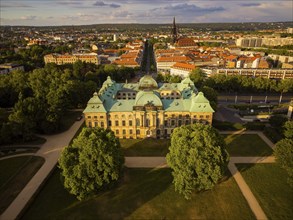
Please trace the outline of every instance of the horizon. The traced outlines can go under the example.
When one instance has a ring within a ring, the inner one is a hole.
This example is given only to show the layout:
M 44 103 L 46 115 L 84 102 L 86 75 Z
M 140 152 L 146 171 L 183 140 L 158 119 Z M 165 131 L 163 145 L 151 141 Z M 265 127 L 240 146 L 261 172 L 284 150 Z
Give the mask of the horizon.
M 62 27 L 79 26 L 83 26 L 102 25 L 129 25 L 133 24 L 148 25 L 172 25 L 172 22 L 166 23 L 137 23 L 134 22 L 130 23 L 103 23 L 87 24 L 83 24 L 61 25 L 63 24 L 59 25 L 1 25 L 1 27 Z M 260 22 L 256 21 L 254 22 L 200 22 L 184 23 L 176 22 L 176 25 L 187 24 L 238 24 L 243 23 L 241 24 L 256 23 L 292 23 L 293 25 L 293 21 L 272 21 Z
M 88 25 L 111 24 L 168 24 L 172 23 L 172 18 L 176 17 L 176 24 L 213 23 L 243 23 L 292 22 L 293 18 L 293 2 L 290 0 L 227 0 L 220 1 L 216 0 L 189 0 L 184 2 L 177 0 L 120 0 L 108 1 L 86 0 L 82 1 L 76 0 L 1 0 L 0 5 L 0 10 L 1 26 L 34 26 L 38 27 L 49 26 L 75 26 Z

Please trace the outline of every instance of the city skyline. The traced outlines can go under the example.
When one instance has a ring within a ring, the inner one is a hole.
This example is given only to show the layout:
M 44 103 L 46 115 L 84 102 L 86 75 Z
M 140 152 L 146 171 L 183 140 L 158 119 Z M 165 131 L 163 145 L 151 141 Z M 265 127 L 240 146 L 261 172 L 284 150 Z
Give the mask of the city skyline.
M 231 0 L 222 1 L 212 0 L 192 0 L 183 2 L 178 0 L 136 0 L 96 1 L 86 0 L 82 1 L 76 0 L 17 0 L 1 0 L 0 7 L 1 17 L 1 25 L 55 26 L 62 25 L 81 25 L 111 23 L 171 23 L 170 17 L 176 16 L 176 23 L 199 23 L 244 22 L 268 22 L 289 21 L 293 21 L 293 2 L 289 0 L 269 1 L 258 0 L 253 1 Z

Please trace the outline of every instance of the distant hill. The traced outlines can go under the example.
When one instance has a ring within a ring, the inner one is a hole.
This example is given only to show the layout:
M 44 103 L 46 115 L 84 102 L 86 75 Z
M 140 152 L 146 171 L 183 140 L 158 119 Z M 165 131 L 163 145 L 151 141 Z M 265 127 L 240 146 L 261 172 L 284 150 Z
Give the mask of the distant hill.
M 281 29 L 285 29 L 289 27 L 293 27 L 293 22 L 253 22 L 251 23 L 179 23 L 177 24 L 180 29 L 193 29 L 196 31 L 255 31 L 262 30 Z M 71 26 L 43 26 L 39 27 L 35 26 L 34 27 L 24 26 L 13 26 L 13 28 L 21 28 L 21 27 L 37 29 L 42 30 L 61 30 L 72 29 L 88 31 L 96 30 L 96 31 L 119 32 L 123 32 L 128 30 L 131 31 L 143 31 L 154 32 L 163 31 L 170 28 L 172 24 L 145 24 L 133 23 L 131 24 L 99 24 Z M 1 26 L 0 29 L 10 28 L 10 26 Z

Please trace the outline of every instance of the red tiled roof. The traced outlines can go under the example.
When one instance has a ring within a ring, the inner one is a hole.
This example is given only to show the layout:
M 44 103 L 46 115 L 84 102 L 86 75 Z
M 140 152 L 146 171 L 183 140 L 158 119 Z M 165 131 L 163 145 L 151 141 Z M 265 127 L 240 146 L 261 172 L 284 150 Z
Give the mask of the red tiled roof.
M 171 67 L 173 68 L 182 69 L 186 69 L 191 71 L 195 69 L 196 67 L 196 66 L 191 64 L 179 62 L 177 62 Z
M 188 57 L 184 56 L 171 56 L 169 57 L 159 57 L 157 60 L 157 62 L 174 62 L 187 61 L 192 60 Z

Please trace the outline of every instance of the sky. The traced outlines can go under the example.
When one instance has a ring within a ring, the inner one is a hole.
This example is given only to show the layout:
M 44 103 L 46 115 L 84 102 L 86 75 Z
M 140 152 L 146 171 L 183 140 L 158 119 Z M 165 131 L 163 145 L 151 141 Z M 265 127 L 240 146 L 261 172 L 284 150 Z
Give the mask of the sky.
M 109 23 L 171 23 L 174 15 L 178 23 L 204 23 L 213 22 L 217 23 L 224 22 L 266 22 L 293 21 L 293 0 L 287 0 L 216 0 L 191 0 L 187 1 L 173 0 L 100 0 L 4 0 L 0 0 L 0 25 L 30 25 L 35 26 L 68 25 L 79 25 Z

